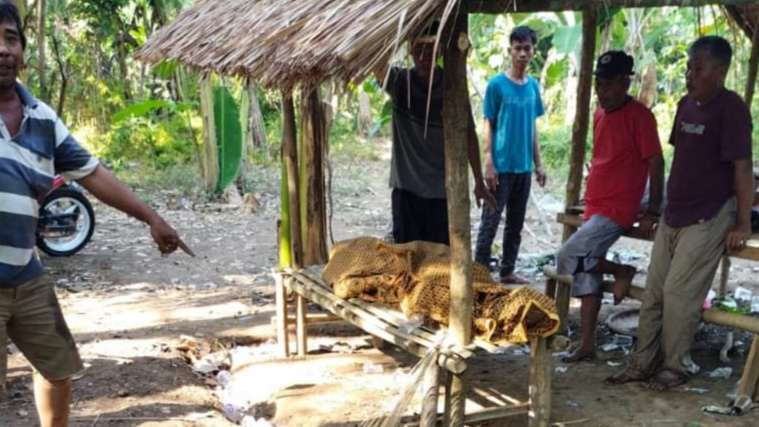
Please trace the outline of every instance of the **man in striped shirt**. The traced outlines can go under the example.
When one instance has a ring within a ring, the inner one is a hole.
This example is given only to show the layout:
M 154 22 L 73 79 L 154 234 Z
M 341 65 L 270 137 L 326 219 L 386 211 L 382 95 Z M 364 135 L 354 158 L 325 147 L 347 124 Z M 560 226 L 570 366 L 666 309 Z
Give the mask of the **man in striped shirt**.
M 148 224 L 152 235 L 162 253 L 171 253 L 179 247 L 191 254 L 174 229 L 114 177 L 77 143 L 51 108 L 33 97 L 17 80 L 18 73 L 24 66 L 24 50 L 26 43 L 17 8 L 6 0 L 0 0 L 0 122 L 0 363 L 5 363 L 7 338 L 12 340 L 34 367 L 34 392 L 40 423 L 43 427 L 67 426 L 71 391 L 71 376 L 83 368 L 75 343 L 64 319 L 52 285 L 44 276 L 42 266 L 34 250 L 38 211 L 38 201 L 50 191 L 55 174 L 62 174 L 66 179 L 77 180 L 91 193 L 102 201 Z

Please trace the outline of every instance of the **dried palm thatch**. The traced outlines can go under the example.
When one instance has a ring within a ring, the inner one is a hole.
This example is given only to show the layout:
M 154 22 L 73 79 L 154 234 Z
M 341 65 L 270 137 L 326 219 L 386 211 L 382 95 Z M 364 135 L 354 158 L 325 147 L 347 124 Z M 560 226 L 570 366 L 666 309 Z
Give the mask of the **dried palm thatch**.
M 746 34 L 750 39 L 755 31 L 759 30 L 759 4 L 751 4 L 749 5 L 742 5 L 724 6 L 730 16 Z
M 457 0 L 198 0 L 191 8 L 181 13 L 175 21 L 153 34 L 137 54 L 137 58 L 153 64 L 167 59 L 176 60 L 201 71 L 213 71 L 227 75 L 247 76 L 269 87 L 291 87 L 297 84 L 314 84 L 330 79 L 346 82 L 363 80 L 375 67 L 389 60 L 402 42 L 428 25 L 435 19 L 445 19 L 455 8 Z

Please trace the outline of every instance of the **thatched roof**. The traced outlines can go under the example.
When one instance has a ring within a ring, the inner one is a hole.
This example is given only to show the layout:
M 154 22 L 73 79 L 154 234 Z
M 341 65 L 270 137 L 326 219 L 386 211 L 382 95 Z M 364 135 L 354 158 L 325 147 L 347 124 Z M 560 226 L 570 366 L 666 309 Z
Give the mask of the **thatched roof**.
M 153 34 L 137 54 L 138 59 L 153 63 L 169 59 L 178 60 L 190 67 L 203 71 L 214 71 L 222 74 L 246 76 L 268 87 L 291 87 L 298 84 L 314 84 L 333 78 L 345 82 L 362 80 L 380 63 L 387 61 L 404 40 L 444 14 L 453 12 L 454 1 L 430 0 L 199 0 L 190 8 L 182 12 L 175 21 Z
M 750 5 L 744 5 L 726 6 L 726 9 L 730 15 L 739 26 L 746 34 L 750 38 L 753 36 L 754 32 L 759 30 L 759 4 L 754 4 Z

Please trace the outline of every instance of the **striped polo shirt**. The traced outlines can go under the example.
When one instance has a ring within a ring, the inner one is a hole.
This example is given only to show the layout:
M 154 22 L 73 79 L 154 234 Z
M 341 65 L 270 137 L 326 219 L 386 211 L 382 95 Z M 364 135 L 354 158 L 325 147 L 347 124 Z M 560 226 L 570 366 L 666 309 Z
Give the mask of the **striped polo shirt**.
M 52 188 L 54 176 L 61 173 L 67 181 L 85 177 L 96 169 L 99 161 L 79 145 L 56 114 L 49 106 L 33 97 L 26 88 L 17 83 L 16 88 L 23 105 L 23 118 L 18 135 L 11 136 L 5 124 L 0 119 L 0 288 L 13 288 L 38 277 L 44 272 L 42 266 L 34 251 L 39 203 Z

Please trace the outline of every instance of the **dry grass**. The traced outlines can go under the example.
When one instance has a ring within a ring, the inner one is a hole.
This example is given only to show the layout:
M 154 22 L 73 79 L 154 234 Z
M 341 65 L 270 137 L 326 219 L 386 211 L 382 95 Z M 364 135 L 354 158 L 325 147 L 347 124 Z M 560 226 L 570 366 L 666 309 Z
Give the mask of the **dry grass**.
M 175 21 L 153 34 L 137 55 L 139 59 L 153 63 L 168 59 L 177 60 L 200 71 L 214 71 L 221 74 L 247 76 L 269 87 L 289 88 L 298 85 L 316 84 L 331 79 L 346 82 L 362 80 L 378 66 L 384 64 L 396 53 L 402 42 L 437 18 L 444 21 L 456 11 L 457 0 L 198 0 L 191 8 L 181 13 Z

